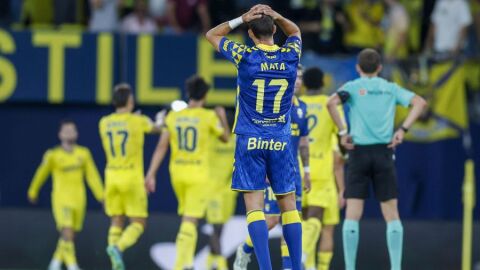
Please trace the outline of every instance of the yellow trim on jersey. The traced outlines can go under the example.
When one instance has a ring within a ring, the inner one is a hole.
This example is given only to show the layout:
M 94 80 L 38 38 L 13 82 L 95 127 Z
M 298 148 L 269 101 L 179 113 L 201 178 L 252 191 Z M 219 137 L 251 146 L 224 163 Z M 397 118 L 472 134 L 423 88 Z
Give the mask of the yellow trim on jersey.
M 238 84 L 237 87 L 237 91 L 236 104 L 235 115 L 234 122 L 232 130 L 232 133 L 234 133 L 238 119 L 239 111 L 240 107 L 239 109 L 239 99 L 240 89 Z
M 274 52 L 280 49 L 281 48 L 276 45 L 259 44 L 255 46 L 261 50 L 269 52 Z

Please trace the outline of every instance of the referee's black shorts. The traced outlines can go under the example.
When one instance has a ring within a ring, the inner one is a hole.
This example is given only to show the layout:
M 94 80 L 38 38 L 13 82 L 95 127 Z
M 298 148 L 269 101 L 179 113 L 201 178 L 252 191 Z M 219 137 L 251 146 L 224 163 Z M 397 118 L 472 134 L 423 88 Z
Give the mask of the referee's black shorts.
M 348 166 L 346 178 L 345 198 L 365 199 L 369 197 L 370 183 L 372 183 L 375 196 L 381 202 L 397 198 L 397 187 L 396 172 L 394 162 L 394 152 L 384 144 L 376 145 L 355 145 L 354 150 L 349 151 L 348 162 Z

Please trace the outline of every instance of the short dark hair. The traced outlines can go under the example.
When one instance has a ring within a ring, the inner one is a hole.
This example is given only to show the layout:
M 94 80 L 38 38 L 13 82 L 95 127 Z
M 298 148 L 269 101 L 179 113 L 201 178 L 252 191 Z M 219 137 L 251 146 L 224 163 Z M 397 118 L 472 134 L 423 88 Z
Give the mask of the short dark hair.
M 311 67 L 306 70 L 303 74 L 303 80 L 305 87 L 309 90 L 316 90 L 321 89 L 324 85 L 324 74 L 322 70 L 320 68 L 316 67 Z
M 249 29 L 251 29 L 255 37 L 260 39 L 263 38 L 269 38 L 273 36 L 274 32 L 274 28 L 275 24 L 273 18 L 267 15 L 262 15 L 260 18 L 252 20 L 248 24 Z
M 210 87 L 205 80 L 201 77 L 197 75 L 192 75 L 191 77 L 186 80 L 186 91 L 189 99 L 195 100 L 198 101 L 203 99 L 206 95 Z
M 65 125 L 69 125 L 71 124 L 75 126 L 76 126 L 76 123 L 71 119 L 62 119 L 59 123 L 59 130 L 61 130 Z
M 113 101 L 113 105 L 117 108 L 121 108 L 126 106 L 128 102 L 128 100 L 132 94 L 132 90 L 129 84 L 125 83 L 120 83 L 115 86 L 112 101 Z
M 376 50 L 367 48 L 363 50 L 359 53 L 357 61 L 360 68 L 362 72 L 369 74 L 376 72 L 378 68 L 381 64 L 381 57 L 379 53 Z

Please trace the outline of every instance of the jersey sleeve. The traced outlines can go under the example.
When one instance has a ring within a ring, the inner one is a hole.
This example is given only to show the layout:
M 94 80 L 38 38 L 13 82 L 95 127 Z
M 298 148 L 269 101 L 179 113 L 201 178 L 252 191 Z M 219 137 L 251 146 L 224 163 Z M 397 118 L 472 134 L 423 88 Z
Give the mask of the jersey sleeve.
M 91 154 L 89 150 L 85 148 L 85 171 L 87 183 L 92 192 L 94 196 L 98 201 L 102 201 L 104 197 L 104 191 L 103 186 L 100 175 Z
M 301 57 L 302 43 L 301 39 L 299 37 L 295 36 L 292 36 L 288 37 L 284 45 L 281 50 L 281 52 L 288 53 L 299 59 Z
M 244 55 L 247 48 L 247 46 L 233 41 L 228 39 L 229 38 L 224 37 L 220 42 L 219 49 L 221 54 L 228 60 L 233 63 L 238 67 L 238 66 Z
M 154 125 L 151 119 L 148 117 L 144 115 L 141 115 L 140 118 L 140 125 L 141 129 L 144 133 L 148 133 L 152 132 Z
M 42 162 L 36 171 L 34 177 L 28 190 L 28 197 L 35 200 L 38 198 L 38 194 L 41 188 L 47 179 L 50 173 L 51 173 L 52 165 L 53 159 L 52 161 L 52 156 L 53 154 L 51 150 L 48 150 L 44 155 L 42 161 Z
M 224 133 L 224 129 L 218 116 L 213 112 L 211 112 L 210 121 L 208 121 L 209 125 L 210 125 L 209 128 L 211 132 L 212 133 L 213 133 L 215 137 L 218 137 Z
M 414 93 L 410 91 L 405 89 L 406 88 L 401 87 L 396 84 L 392 84 L 394 88 L 394 91 L 396 99 L 396 103 L 404 107 L 408 107 L 409 106 L 411 101 L 415 95 Z

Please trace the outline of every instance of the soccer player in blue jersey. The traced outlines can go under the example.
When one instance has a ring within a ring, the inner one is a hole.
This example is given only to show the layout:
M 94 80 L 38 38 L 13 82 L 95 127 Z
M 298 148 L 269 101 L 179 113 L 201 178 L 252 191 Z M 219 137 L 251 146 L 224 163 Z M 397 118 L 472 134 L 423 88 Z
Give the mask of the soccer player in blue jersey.
M 382 213 L 387 224 L 387 242 L 392 270 L 400 270 L 403 246 L 403 227 L 400 220 L 397 205 L 397 187 L 394 160 L 394 148 L 403 142 L 404 135 L 420 115 L 426 106 L 425 100 L 417 95 L 395 84 L 378 77 L 378 75 L 382 69 L 380 54 L 372 49 L 366 49 L 359 53 L 357 68 L 361 78 L 345 83 L 337 93 L 330 97 L 327 105 L 329 112 L 338 128 L 342 144 L 349 152 L 348 166 L 344 196 L 347 200 L 346 207 L 346 218 L 343 225 L 343 235 L 344 255 L 346 270 L 354 270 L 356 266 L 356 257 L 359 238 L 359 221 L 363 213 L 364 201 L 369 195 L 370 185 L 372 183 L 375 196 L 380 202 Z M 408 115 L 396 132 L 394 133 L 394 119 L 397 105 L 411 108 Z M 337 108 L 341 103 L 349 105 L 348 117 L 350 121 L 350 130 L 346 128 Z
M 300 159 L 303 166 L 303 173 L 304 188 L 307 193 L 310 189 L 309 151 L 309 144 L 307 112 L 307 104 L 300 99 L 294 96 L 292 100 L 291 119 L 291 144 L 292 156 L 294 159 L 297 172 L 295 179 L 296 189 L 297 210 L 302 212 L 302 179 L 298 157 L 300 153 Z M 269 230 L 273 229 L 280 221 L 279 217 L 281 213 L 275 195 L 269 186 L 265 192 L 264 209 Z M 237 250 L 234 266 L 234 270 L 246 270 L 253 250 L 253 246 L 251 238 L 247 237 L 246 241 Z M 282 269 L 292 269 L 288 248 L 282 237 L 281 242 Z M 303 70 L 300 64 L 297 71 L 297 79 L 295 83 L 295 94 L 298 94 L 303 83 Z
M 267 176 L 277 198 L 281 212 L 283 232 L 292 262 L 292 269 L 301 270 L 301 242 L 302 230 L 300 216 L 296 208 L 295 183 L 296 167 L 291 153 L 290 130 L 290 113 L 298 64 L 301 51 L 301 40 L 299 27 L 266 5 L 257 5 L 240 17 L 219 25 L 207 32 L 206 37 L 213 46 L 226 58 L 235 64 L 238 70 L 236 118 L 234 129 L 236 135 L 236 145 L 232 189 L 243 192 L 247 213 L 248 231 L 253 243 L 255 253 L 261 270 L 272 269 L 268 243 L 268 229 L 264 212 L 264 191 L 267 186 L 265 180 Z M 232 41 L 225 37 L 230 31 L 243 23 L 247 23 L 249 36 L 255 44 L 252 48 Z M 282 48 L 274 44 L 273 36 L 276 31 L 277 24 L 288 37 Z

